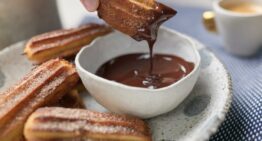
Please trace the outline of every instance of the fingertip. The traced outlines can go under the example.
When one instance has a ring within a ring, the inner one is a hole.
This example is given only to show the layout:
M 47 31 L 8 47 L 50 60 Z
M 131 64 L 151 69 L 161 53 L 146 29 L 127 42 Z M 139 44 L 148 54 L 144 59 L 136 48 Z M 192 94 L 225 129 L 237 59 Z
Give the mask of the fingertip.
M 86 9 L 91 12 L 92 12 L 96 11 L 99 5 L 99 0 L 80 0 L 83 4 Z

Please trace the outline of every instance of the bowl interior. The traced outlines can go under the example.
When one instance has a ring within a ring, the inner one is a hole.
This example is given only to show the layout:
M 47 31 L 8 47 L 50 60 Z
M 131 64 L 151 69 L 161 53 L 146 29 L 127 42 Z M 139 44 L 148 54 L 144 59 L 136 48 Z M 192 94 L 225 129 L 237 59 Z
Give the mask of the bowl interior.
M 127 54 L 136 53 L 149 53 L 149 49 L 146 41 L 138 42 L 127 36 L 115 31 L 113 33 L 98 39 L 88 46 L 80 51 L 80 54 L 78 54 L 77 60 L 82 67 L 89 72 L 95 74 L 98 68 L 103 64 L 109 60 L 116 57 Z M 195 45 L 191 40 L 184 36 L 180 34 L 165 28 L 161 28 L 159 31 L 158 39 L 155 45 L 154 49 L 154 53 L 159 53 L 164 54 L 175 55 L 181 57 L 186 60 L 195 63 L 195 68 L 199 66 L 200 59 L 196 50 L 194 47 Z

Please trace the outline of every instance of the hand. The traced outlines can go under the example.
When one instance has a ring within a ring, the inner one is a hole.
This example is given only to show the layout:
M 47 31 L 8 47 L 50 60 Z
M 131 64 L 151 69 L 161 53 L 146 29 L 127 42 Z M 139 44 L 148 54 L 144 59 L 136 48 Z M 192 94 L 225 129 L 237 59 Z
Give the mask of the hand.
M 99 0 L 81 0 L 81 1 L 84 6 L 88 11 L 92 12 L 96 11 L 99 5 Z

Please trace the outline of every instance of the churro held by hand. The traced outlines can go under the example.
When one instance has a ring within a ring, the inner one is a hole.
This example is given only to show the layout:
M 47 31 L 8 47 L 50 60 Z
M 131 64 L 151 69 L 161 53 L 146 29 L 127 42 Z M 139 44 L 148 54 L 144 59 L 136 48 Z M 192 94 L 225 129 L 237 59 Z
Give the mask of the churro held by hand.
M 160 25 L 166 21 L 171 18 L 176 14 L 175 10 L 169 7 L 157 2 L 154 0 L 101 0 L 98 9 L 98 16 L 101 18 L 114 28 L 130 36 L 139 41 L 144 40 L 156 40 L 158 29 Z

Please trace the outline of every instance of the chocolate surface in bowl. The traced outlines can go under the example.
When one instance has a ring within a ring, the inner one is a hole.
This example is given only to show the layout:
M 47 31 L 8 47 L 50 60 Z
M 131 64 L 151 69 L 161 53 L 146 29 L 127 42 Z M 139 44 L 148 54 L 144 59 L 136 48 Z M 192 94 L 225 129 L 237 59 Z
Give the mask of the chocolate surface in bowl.
M 150 64 L 150 54 L 137 53 L 135 54 L 129 54 L 117 57 L 107 62 L 100 67 L 96 73 L 97 75 L 106 79 L 121 83 L 126 85 L 145 88 L 155 89 L 165 87 L 170 85 L 178 81 L 190 73 L 194 68 L 194 64 L 174 55 L 156 54 L 153 57 L 153 62 L 155 67 L 153 71 Z

